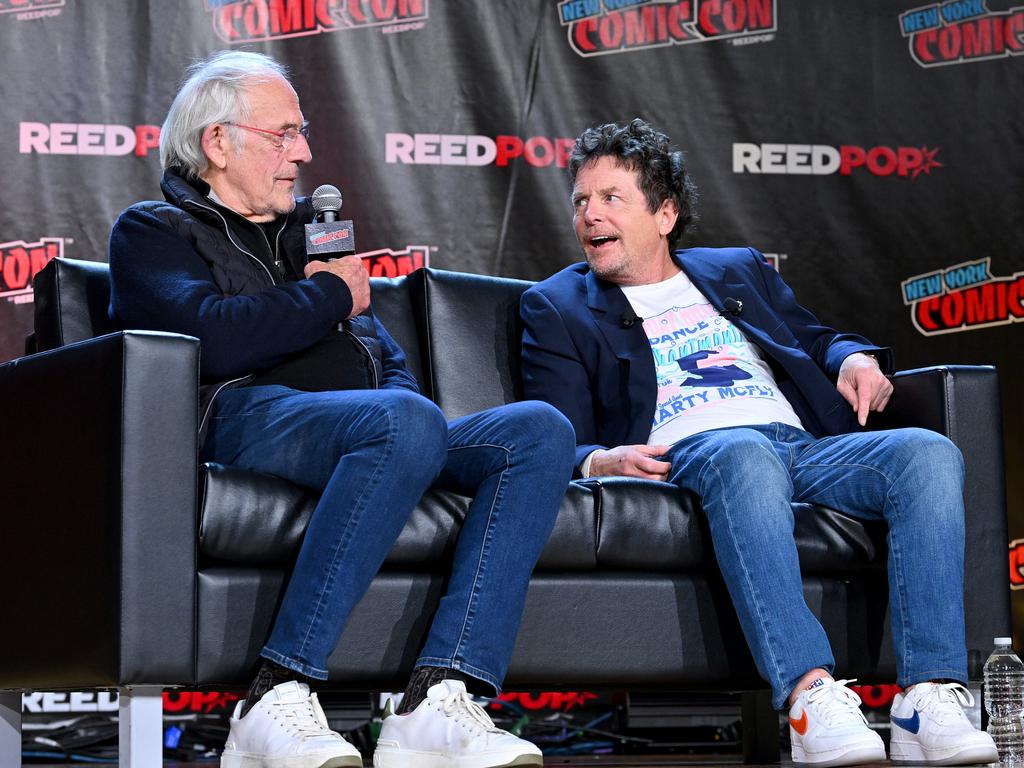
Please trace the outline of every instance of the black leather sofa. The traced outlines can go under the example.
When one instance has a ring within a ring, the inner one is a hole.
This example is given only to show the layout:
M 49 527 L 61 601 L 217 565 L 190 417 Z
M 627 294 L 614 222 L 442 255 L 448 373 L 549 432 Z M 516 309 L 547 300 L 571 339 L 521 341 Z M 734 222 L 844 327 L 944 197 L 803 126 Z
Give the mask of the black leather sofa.
M 131 722 L 132 702 L 151 701 L 163 686 L 241 686 L 250 676 L 314 500 L 308 491 L 276 478 L 216 465 L 197 466 L 198 340 L 176 334 L 114 330 L 107 319 L 108 277 L 106 264 L 58 259 L 36 278 L 34 353 L 0 366 L 0 402 L 6 403 L 5 436 L 0 442 L 2 573 L 8 623 L 0 638 L 0 691 L 119 688 L 125 721 Z M 664 484 L 615 477 L 571 483 L 554 532 L 534 574 L 506 686 L 744 691 L 746 760 L 767 762 L 778 757 L 778 718 L 770 709 L 711 553 L 699 502 Z M 453 417 L 517 398 L 518 300 L 527 282 L 427 269 L 401 279 L 374 279 L 374 309 L 405 349 L 422 391 Z M 1009 634 L 1008 561 L 998 383 L 992 367 L 945 366 L 898 373 L 892 402 L 876 426 L 919 425 L 947 434 L 962 450 L 967 462 L 967 639 L 972 677 L 977 679 L 993 636 Z M 385 566 L 354 613 L 330 664 L 330 685 L 352 690 L 393 690 L 403 685 L 443 587 L 445 566 L 468 502 L 455 494 L 430 491 L 413 514 Z M 794 505 L 806 597 L 831 637 L 841 675 L 879 683 L 895 679 L 887 607 L 885 530 L 827 510 Z M 149 730 L 122 725 L 122 765 L 141 758 Z M 9 694 L 0 708 L 11 731 L 19 725 Z

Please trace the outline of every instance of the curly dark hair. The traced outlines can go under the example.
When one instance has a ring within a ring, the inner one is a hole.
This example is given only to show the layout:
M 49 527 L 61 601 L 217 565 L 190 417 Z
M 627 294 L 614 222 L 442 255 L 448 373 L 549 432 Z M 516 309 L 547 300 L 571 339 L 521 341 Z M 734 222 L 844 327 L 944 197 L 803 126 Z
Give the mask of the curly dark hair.
M 695 206 L 698 195 L 696 185 L 688 174 L 682 151 L 672 149 L 669 137 L 653 128 L 649 123 L 639 117 L 626 124 L 609 123 L 586 129 L 576 140 L 568 165 L 570 188 L 574 187 L 579 170 L 600 157 L 609 156 L 616 159 L 617 164 L 638 173 L 638 186 L 645 196 L 651 213 L 655 213 L 665 199 L 672 199 L 678 207 L 679 217 L 668 237 L 670 249 L 674 249 L 698 218 Z

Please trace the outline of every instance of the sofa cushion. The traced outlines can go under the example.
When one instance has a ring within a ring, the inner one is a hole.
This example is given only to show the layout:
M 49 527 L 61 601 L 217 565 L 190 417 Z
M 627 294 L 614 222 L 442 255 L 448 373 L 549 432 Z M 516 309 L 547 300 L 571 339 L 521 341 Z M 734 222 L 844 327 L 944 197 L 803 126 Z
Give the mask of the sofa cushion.
M 293 560 L 317 500 L 305 489 L 275 476 L 243 470 L 208 462 L 199 468 L 199 550 L 201 555 L 222 561 L 260 565 L 280 564 Z
M 692 571 L 701 569 L 713 557 L 710 536 L 696 497 L 669 484 L 630 478 L 602 478 L 569 484 L 554 530 L 537 564 L 537 571 L 612 569 L 643 571 Z M 294 559 L 316 502 L 316 495 L 281 478 L 211 463 L 201 467 L 200 550 L 202 557 L 226 563 L 287 566 Z M 885 567 L 885 525 L 863 522 L 824 507 L 793 504 L 795 532 L 802 571 L 806 573 L 843 575 Z M 430 571 L 444 570 L 452 555 L 459 529 L 471 501 L 467 496 L 432 488 L 415 508 L 386 561 L 385 568 Z
M 230 563 L 256 565 L 287 565 L 293 561 L 317 500 L 310 491 L 278 477 L 208 462 L 200 469 L 200 553 L 204 558 Z M 385 563 L 385 567 L 419 570 L 444 570 L 451 557 L 460 527 L 471 500 L 463 495 L 431 488 L 415 508 Z M 596 566 L 596 534 L 595 505 L 590 488 L 574 483 L 569 486 L 553 531 L 538 563 L 538 569 L 587 570 Z
M 52 259 L 34 278 L 34 345 L 36 351 L 44 351 L 103 335 L 118 330 L 108 318 L 107 311 L 110 294 L 108 264 L 62 258 Z
M 396 278 L 371 278 L 371 310 L 402 349 L 405 355 L 407 369 L 416 379 L 422 394 L 426 392 L 430 382 L 425 374 L 420 351 L 421 344 L 420 335 L 424 330 L 418 324 L 416 315 L 411 311 L 410 281 L 406 276 Z
M 699 500 L 692 493 L 682 492 L 673 484 L 623 477 L 608 477 L 584 481 L 599 490 L 598 541 L 597 557 L 599 565 L 615 568 L 654 570 L 693 570 L 703 563 L 710 545 L 699 513 Z
M 518 309 L 520 296 L 531 284 L 525 281 L 424 268 L 410 275 L 411 293 L 416 315 L 423 319 L 422 351 L 424 367 L 431 372 L 431 382 L 422 394 L 433 400 L 450 419 L 516 401 L 519 397 L 519 352 L 521 341 L 521 326 Z
M 600 567 L 682 571 L 697 569 L 712 556 L 711 538 L 696 495 L 668 483 L 624 477 L 609 477 L 581 481 L 594 488 L 599 500 L 597 561 Z M 827 508 L 808 504 L 794 503 L 793 507 L 795 534 L 802 572 L 806 573 L 843 575 L 861 572 L 867 567 L 884 568 L 886 553 L 884 523 L 867 523 Z

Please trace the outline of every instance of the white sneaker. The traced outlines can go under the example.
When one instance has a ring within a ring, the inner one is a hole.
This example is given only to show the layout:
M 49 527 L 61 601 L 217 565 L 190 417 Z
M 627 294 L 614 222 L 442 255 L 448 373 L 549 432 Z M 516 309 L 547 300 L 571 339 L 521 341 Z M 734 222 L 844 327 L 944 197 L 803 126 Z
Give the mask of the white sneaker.
M 361 767 L 363 763 L 360 753 L 337 733 L 331 730 L 315 693 L 311 694 L 307 684 L 291 681 L 274 686 L 243 717 L 239 717 L 244 702 L 239 701 L 230 722 L 229 734 L 221 759 L 221 768 L 326 768 Z
M 860 709 L 861 698 L 845 685 L 853 680 L 834 680 L 822 678 L 811 687 L 800 693 L 789 712 L 793 764 L 825 767 L 884 761 L 886 757 L 884 744 L 880 736 L 870 729 Z
M 964 686 L 958 683 L 926 683 L 917 683 L 909 690 L 895 696 L 890 712 L 891 728 L 890 752 L 893 763 L 920 763 L 934 765 L 957 765 L 995 762 L 998 758 L 997 750 L 990 735 L 973 727 L 962 708 L 974 706 L 974 697 Z
M 374 755 L 374 768 L 510 768 L 514 766 L 543 766 L 542 753 L 535 745 L 496 727 L 482 707 L 473 702 L 462 681 L 444 680 L 429 688 L 425 699 L 410 713 L 385 715 Z

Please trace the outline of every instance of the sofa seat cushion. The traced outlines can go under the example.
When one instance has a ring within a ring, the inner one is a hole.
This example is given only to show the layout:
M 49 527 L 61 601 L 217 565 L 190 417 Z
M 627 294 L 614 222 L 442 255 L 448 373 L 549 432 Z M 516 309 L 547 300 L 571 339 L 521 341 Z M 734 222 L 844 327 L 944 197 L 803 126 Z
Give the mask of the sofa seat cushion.
M 551 536 L 537 564 L 538 571 L 611 569 L 641 571 L 695 571 L 704 567 L 714 558 L 709 533 L 696 496 L 670 484 L 629 478 L 600 478 L 573 483 L 569 486 Z M 294 560 L 317 499 L 311 492 L 280 478 L 212 463 L 203 465 L 200 474 L 200 555 L 224 563 L 288 566 Z M 803 504 L 793 504 L 795 532 L 803 573 L 853 575 L 867 567 L 883 568 L 885 557 L 885 525 L 867 524 L 827 508 Z M 385 562 L 384 568 L 427 571 L 445 570 L 471 499 L 466 496 L 431 488 L 414 510 Z
M 200 468 L 200 553 L 202 557 L 226 563 L 285 566 L 293 562 L 317 500 L 312 492 L 281 478 L 208 462 Z M 430 571 L 446 569 L 471 498 L 432 488 L 413 511 L 383 567 Z M 596 534 L 595 505 L 590 488 L 573 482 L 568 489 L 553 531 L 538 563 L 538 569 L 565 570 L 590 570 L 596 566 Z
M 597 567 L 669 571 L 691 571 L 702 567 L 713 554 L 709 531 L 697 495 L 668 483 L 624 477 L 610 477 L 581 481 L 593 488 L 599 500 L 597 546 Z M 864 522 L 825 507 L 795 503 L 793 507 L 795 532 L 801 569 L 805 574 L 858 574 L 867 567 L 885 568 L 885 524 Z

